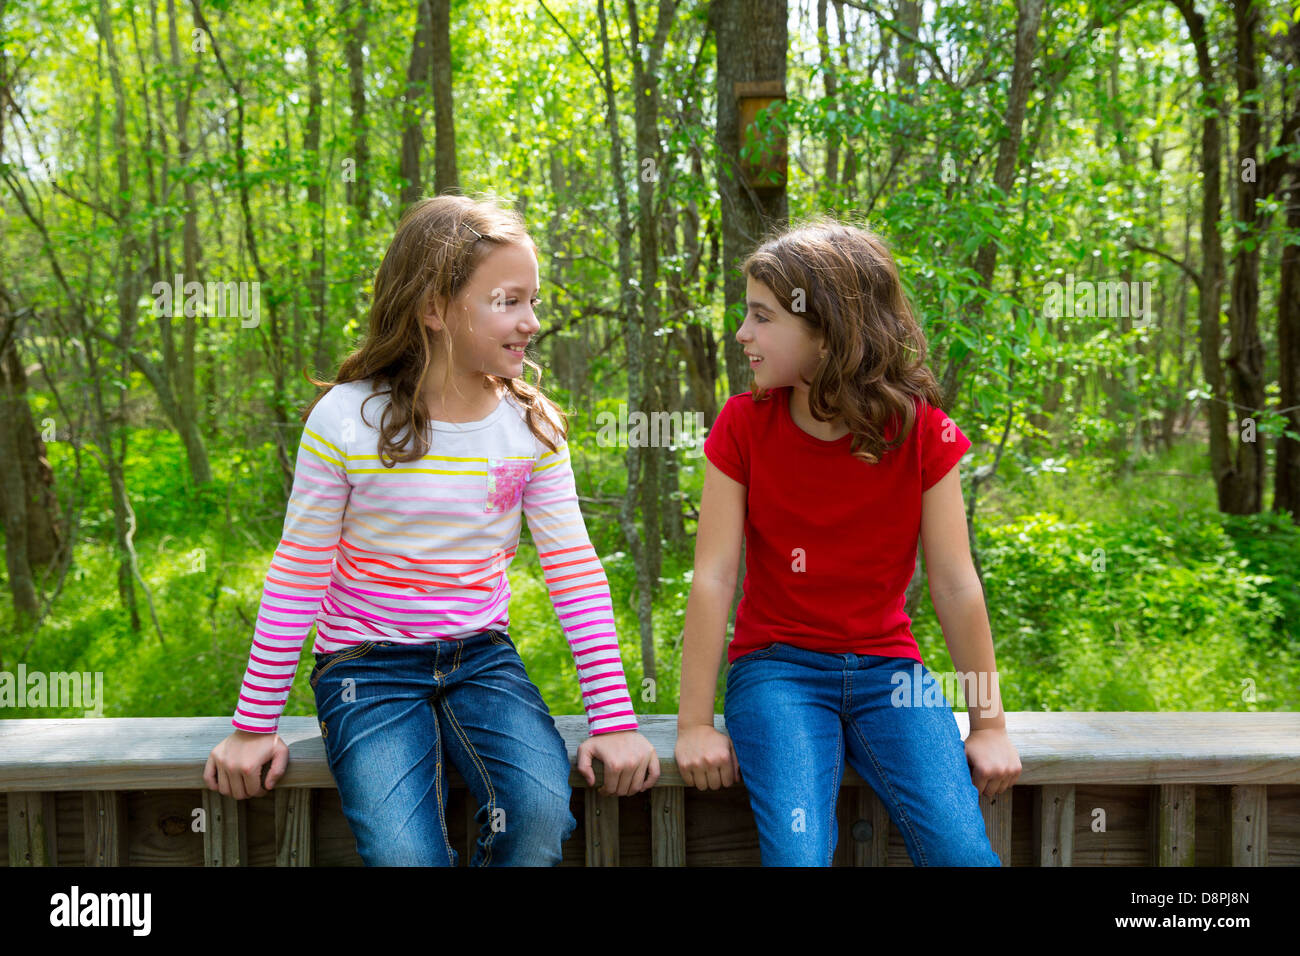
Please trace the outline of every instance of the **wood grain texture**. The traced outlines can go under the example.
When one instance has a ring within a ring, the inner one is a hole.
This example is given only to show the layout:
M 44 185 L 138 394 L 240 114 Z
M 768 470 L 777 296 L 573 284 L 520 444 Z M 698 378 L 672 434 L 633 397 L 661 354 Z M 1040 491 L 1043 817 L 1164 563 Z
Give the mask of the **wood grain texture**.
M 987 836 L 994 851 L 1001 860 L 1001 865 L 1006 867 L 1011 865 L 1013 795 L 1015 787 L 993 797 L 980 796 L 979 800 L 981 812 L 985 822 Z
M 596 788 L 588 788 L 585 792 L 585 811 L 586 867 L 619 867 L 619 797 L 602 795 Z M 601 782 L 599 775 L 596 783 Z
M 304 788 L 290 788 L 276 787 L 274 791 L 277 854 L 276 865 L 287 867 L 309 867 L 313 865 L 314 850 L 313 827 L 315 816 L 313 806 L 315 791 Z
M 1023 771 L 1016 785 L 1089 782 L 1099 784 L 1300 784 L 1300 714 L 1184 712 L 1157 713 L 1013 712 L 1006 715 L 1008 734 L 1022 759 Z M 203 789 L 202 771 L 210 750 L 230 732 L 227 717 L 197 718 L 139 718 L 0 720 L 0 790 L 11 792 L 52 790 Z M 278 732 L 290 749 L 290 764 L 279 787 L 333 787 L 315 717 L 285 717 Z M 656 786 L 683 786 L 673 758 L 677 717 L 670 715 L 639 716 L 640 730 L 657 748 L 662 774 Z M 588 727 L 584 715 L 560 715 L 554 719 L 567 745 L 572 766 Z M 850 767 L 845 769 L 844 784 L 858 787 L 865 783 Z M 968 734 L 967 714 L 954 713 L 962 737 Z M 569 777 L 572 786 L 586 786 L 576 771 Z M 449 774 L 452 787 L 465 786 L 455 772 Z M 725 733 L 725 721 L 718 715 L 714 725 Z
M 1231 866 L 1268 866 L 1268 821 L 1266 788 L 1261 786 L 1242 785 L 1232 787 L 1230 803 L 1231 835 Z
M 204 861 L 206 866 L 229 867 L 245 866 L 247 862 L 247 835 L 244 817 L 244 805 L 249 801 L 236 799 L 205 789 L 202 794 L 205 824 L 204 833 Z
M 127 816 L 125 795 L 116 791 L 82 791 L 83 804 L 84 866 L 112 867 L 129 865 Z
M 11 794 L 8 804 L 9 865 L 17 867 L 24 866 L 52 866 L 56 864 L 57 821 L 54 792 L 29 792 Z
M 1034 804 L 1033 843 L 1038 848 L 1036 865 L 1047 867 L 1072 867 L 1075 820 L 1075 787 L 1071 785 L 1044 785 L 1036 789 Z
M 1156 865 L 1163 867 L 1195 865 L 1196 847 L 1195 827 L 1196 821 L 1195 785 L 1169 784 L 1158 786 L 1156 796 L 1156 818 L 1154 822 L 1153 833 L 1155 841 L 1154 856 Z
M 1162 865 L 1300 865 L 1300 717 L 1291 714 L 1141 713 L 1012 713 L 1007 728 L 1025 769 L 1012 791 L 980 802 L 990 840 L 1005 865 L 1141 866 Z M 0 861 L 13 865 L 325 865 L 361 865 L 327 765 L 315 718 L 284 718 L 279 732 L 291 751 L 290 768 L 269 798 L 234 801 L 206 788 L 201 776 L 208 752 L 229 730 L 225 718 L 0 720 Z M 662 776 L 653 790 L 623 798 L 604 797 L 573 772 L 571 808 L 581 824 L 563 847 L 563 865 L 759 865 L 758 837 L 744 784 L 709 792 L 683 788 L 672 759 L 676 717 L 656 715 L 641 718 L 641 730 L 659 750 Z M 902 837 L 874 792 L 847 767 L 838 803 L 836 865 L 911 866 Z M 455 771 L 449 774 L 448 830 L 463 866 L 472 858 L 477 828 L 472 797 Z M 572 762 L 586 733 L 585 716 L 556 717 Z M 199 809 L 206 810 L 207 833 L 194 829 Z
M 651 790 L 651 843 L 652 865 L 658 867 L 679 867 L 685 865 L 685 800 L 683 787 L 656 787 Z

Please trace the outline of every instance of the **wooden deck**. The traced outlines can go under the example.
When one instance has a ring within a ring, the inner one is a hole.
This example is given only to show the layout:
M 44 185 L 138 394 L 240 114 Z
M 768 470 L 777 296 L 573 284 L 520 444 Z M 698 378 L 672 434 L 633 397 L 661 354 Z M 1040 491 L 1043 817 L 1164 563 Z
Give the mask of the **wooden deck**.
M 1300 715 L 1285 713 L 1016 713 L 1007 714 L 1007 730 L 1021 757 L 1024 771 L 1012 791 L 980 801 L 991 842 L 1006 866 L 1300 866 Z M 328 768 L 315 717 L 283 717 L 279 733 L 290 748 L 290 768 L 268 797 L 237 801 L 206 789 L 201 776 L 208 753 L 230 730 L 228 718 L 0 719 L 0 858 L 11 865 L 288 866 L 361 865 Z M 759 865 L 757 833 L 743 785 L 707 793 L 684 788 L 672 758 L 676 716 L 645 716 L 641 728 L 658 750 L 663 776 L 650 792 L 623 798 L 604 798 L 573 773 L 573 811 L 580 824 L 565 848 L 564 865 Z M 851 768 L 846 768 L 839 804 L 840 835 L 834 864 L 852 866 L 911 866 L 903 842 L 882 804 Z M 464 866 L 473 853 L 475 805 L 454 773 L 447 824 Z M 573 760 L 586 731 L 585 716 L 555 717 Z M 206 811 L 206 833 L 192 828 L 200 807 Z M 955 714 L 963 739 L 968 732 L 967 716 Z

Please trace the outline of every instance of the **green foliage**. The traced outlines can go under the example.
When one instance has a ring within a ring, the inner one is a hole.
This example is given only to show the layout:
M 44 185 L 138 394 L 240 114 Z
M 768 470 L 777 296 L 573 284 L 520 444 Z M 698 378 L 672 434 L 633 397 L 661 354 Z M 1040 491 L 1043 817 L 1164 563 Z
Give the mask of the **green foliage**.
M 1221 515 L 1210 500 L 1185 502 L 1142 475 L 1117 483 L 1112 476 L 1066 470 L 1057 480 L 1046 471 L 1032 480 L 1033 498 L 1010 495 L 980 521 L 980 558 L 1004 704 L 1007 710 L 1291 710 L 1300 702 L 1300 645 L 1296 638 L 1297 556 L 1300 552 L 1300 530 L 1287 517 Z M 914 633 L 931 670 L 954 669 L 927 599 L 922 599 Z
M 975 442 L 974 464 L 987 465 L 1008 421 L 1011 438 L 978 510 L 978 547 L 1008 709 L 1294 709 L 1297 702 L 1298 531 L 1286 517 L 1219 515 L 1199 424 L 1205 400 L 1195 322 L 1197 291 L 1176 261 L 1194 262 L 1199 177 L 1195 64 L 1175 12 L 1163 4 L 1049 3 L 1012 188 L 1005 194 L 993 182 L 1010 86 L 1016 4 L 999 1 L 928 6 L 922 31 L 952 76 L 937 76 L 929 51 L 915 49 L 916 82 L 904 82 L 898 55 L 908 46 L 853 5 L 844 5 L 850 37 L 833 28 L 827 64 L 806 22 L 791 30 L 786 105 L 763 116 L 748 158 L 767 156 L 776 134 L 788 138 L 791 218 L 827 211 L 878 230 L 890 245 L 938 374 L 955 362 L 963 368 L 948 410 Z M 369 220 L 360 221 L 341 171 L 355 149 L 345 49 L 350 22 L 328 3 L 310 20 L 299 3 L 202 3 L 212 36 L 196 51 L 192 8 L 178 3 L 179 66 L 171 65 L 165 11 L 127 2 L 106 8 L 125 87 L 125 149 L 115 143 L 115 90 L 93 5 L 45 0 L 4 10 L 10 102 L 24 107 L 0 161 L 0 250 L 6 282 L 35 316 L 17 339 L 71 401 L 95 386 L 66 324 L 73 313 L 160 366 L 171 342 L 148 312 L 150 285 L 183 258 L 184 185 L 193 184 L 205 280 L 257 279 L 240 200 L 245 185 L 265 275 L 262 326 L 205 314 L 194 329 L 200 422 L 216 482 L 197 493 L 157 396 L 129 359 L 98 338 L 100 383 L 114 446 L 123 443 L 139 565 L 166 641 L 160 642 L 141 593 L 142 632 L 132 633 L 119 602 L 111 493 L 94 436 L 82 431 L 81 486 L 66 432 L 85 407 L 63 408 L 36 378 L 29 399 L 35 421 L 54 420 L 65 437 L 48 445 L 62 506 L 78 508 L 73 567 L 36 640 L 14 632 L 7 588 L 0 609 L 0 660 L 34 669 L 104 671 L 109 715 L 230 714 L 286 503 L 272 428 L 291 445 L 301 429 L 295 412 L 313 396 L 299 369 L 329 377 L 365 330 L 371 283 L 402 209 L 399 166 L 414 4 L 372 0 L 366 47 Z M 606 567 L 632 697 L 639 713 L 674 713 L 692 546 L 666 548 L 654 608 L 658 686 L 643 688 L 635 571 L 615 512 L 626 481 L 623 450 L 596 444 L 596 415 L 617 409 L 628 389 L 622 280 L 617 226 L 621 198 L 635 222 L 644 160 L 655 159 L 661 240 L 658 289 L 662 308 L 651 357 L 681 384 L 685 362 L 671 331 L 700 325 L 717 348 L 734 335 L 744 307 L 723 302 L 718 177 L 727 174 L 714 140 L 714 53 L 704 0 L 680 6 L 659 66 L 660 126 L 652 157 L 634 136 L 631 50 L 623 8 L 610 4 L 613 90 L 629 195 L 616 195 L 594 4 L 551 5 L 573 40 L 536 4 L 456 2 L 452 19 L 457 155 L 463 193 L 493 192 L 519 206 L 540 247 L 548 370 L 567 341 L 584 361 L 544 381 L 573 416 L 570 440 L 592 540 Z M 512 566 L 511 632 L 553 712 L 581 711 L 573 661 L 527 541 Z M 1048 283 L 1151 281 L 1157 308 L 1147 328 L 1124 316 L 1047 314 Z M 1260 202 L 1271 224 L 1255 236 L 1240 230 L 1227 201 L 1221 217 L 1226 251 L 1256 247 L 1269 277 L 1289 236 L 1277 197 Z M 914 630 L 931 669 L 952 667 L 927 595 L 914 611 Z M 309 48 L 321 63 L 321 142 L 308 149 Z M 124 336 L 116 295 L 123 273 L 142 278 L 137 327 Z M 1273 122 L 1283 63 L 1261 56 L 1266 78 L 1257 102 Z M 179 155 L 172 96 L 192 91 L 188 155 Z M 306 652 L 285 713 L 312 714 Z M 698 502 L 702 464 L 679 454 L 682 495 Z M 1209 10 L 1217 57 L 1231 48 L 1229 15 Z M 313 247 L 323 246 L 324 311 L 316 313 Z M 1273 8 L 1262 23 L 1279 37 L 1300 12 Z M 1260 319 L 1277 313 L 1277 284 L 1262 281 Z M 1283 423 L 1269 410 L 1257 423 L 1270 448 Z M 425 107 L 423 163 L 431 168 L 433 117 Z M 997 251 L 993 281 L 980 277 L 980 254 Z M 1261 163 L 1296 147 L 1262 143 Z M 128 194 L 117 191 L 118 159 L 127 162 Z M 715 399 L 749 386 L 719 379 Z M 890 43 L 864 58 L 860 39 Z M 239 88 L 225 82 L 212 42 Z M 234 146 L 242 108 L 244 157 Z M 128 234 L 140 259 L 122 260 Z M 668 294 L 695 261 L 700 272 Z M 643 41 L 654 17 L 642 7 Z
M 1028 476 L 1001 484 L 979 513 L 979 549 L 1004 705 L 1009 710 L 1293 710 L 1300 704 L 1299 575 L 1300 530 L 1284 516 L 1220 516 L 1209 493 L 1182 499 L 1172 489 L 1191 479 L 1135 476 L 1121 481 L 1080 463 L 1027 463 Z M 284 515 L 278 491 L 242 478 L 241 454 L 264 459 L 256 473 L 271 474 L 269 447 L 214 456 L 220 481 L 203 495 L 188 490 L 180 470 L 155 466 L 181 453 L 170 433 L 133 431 L 129 461 L 141 572 L 152 593 L 166 643 L 160 644 L 147 617 L 142 635 L 131 634 L 117 598 L 111 522 L 79 544 L 63 597 L 23 659 L 29 671 L 71 670 L 104 673 L 105 716 L 230 715 L 245 665 L 263 581 Z M 609 579 L 623 660 L 637 713 L 676 713 L 682 622 L 691 579 L 692 548 L 666 552 L 654 614 L 659 678 L 652 695 L 642 680 L 634 569 L 612 511 L 587 507 L 588 529 Z M 511 567 L 511 632 L 531 677 L 553 713 L 582 713 L 574 663 L 544 584 L 535 551 L 525 537 Z M 580 494 L 591 499 L 618 494 L 623 473 L 620 453 L 582 440 L 574 457 Z M 936 673 L 955 670 L 924 588 L 913 616 L 913 629 L 927 666 Z M 306 678 L 312 663 L 309 639 L 284 713 L 311 716 L 315 706 Z M 0 656 L 11 671 L 26 637 L 12 634 L 12 605 L 5 602 Z M 1199 450 L 1188 445 L 1151 464 L 1151 471 L 1198 466 Z M 689 459 L 683 460 L 683 488 L 697 501 L 703 470 Z M 107 500 L 106 481 L 92 471 L 86 501 Z M 69 449 L 56 443 L 50 447 L 56 472 L 69 466 Z M 48 708 L 25 710 L 21 716 L 78 716 Z M 714 704 L 721 711 L 724 666 Z

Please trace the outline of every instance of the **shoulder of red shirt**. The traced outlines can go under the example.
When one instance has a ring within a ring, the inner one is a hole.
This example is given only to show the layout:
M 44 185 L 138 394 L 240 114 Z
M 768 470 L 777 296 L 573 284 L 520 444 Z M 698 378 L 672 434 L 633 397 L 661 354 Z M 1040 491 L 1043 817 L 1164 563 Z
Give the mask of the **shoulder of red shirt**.
M 730 406 L 729 413 L 742 417 L 746 422 L 762 419 L 776 413 L 775 389 L 769 391 L 764 399 L 755 399 L 752 390 L 736 394 L 728 398 L 723 408 Z M 916 414 L 914 421 L 914 430 L 927 426 L 935 415 L 940 421 L 947 416 L 943 409 L 930 403 L 921 395 L 913 395 L 912 399 Z M 892 429 L 886 428 L 887 434 L 892 433 Z

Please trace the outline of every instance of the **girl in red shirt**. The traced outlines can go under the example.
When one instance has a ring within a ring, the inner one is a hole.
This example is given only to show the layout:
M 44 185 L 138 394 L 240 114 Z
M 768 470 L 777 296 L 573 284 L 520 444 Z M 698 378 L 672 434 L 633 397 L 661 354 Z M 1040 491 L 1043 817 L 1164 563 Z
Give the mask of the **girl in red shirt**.
M 743 778 L 757 822 L 763 865 L 830 865 L 837 838 L 835 811 L 845 758 L 882 799 L 915 865 L 1001 865 L 986 835 L 977 797 L 1001 794 L 1019 777 L 1021 762 L 1006 733 L 984 596 L 971 561 L 957 463 L 971 443 L 942 411 L 938 385 L 925 363 L 926 341 L 908 305 L 891 255 L 878 235 L 821 219 L 766 241 L 745 263 L 748 311 L 737 334 L 754 370 L 754 390 L 729 399 L 704 443 L 707 462 L 696 543 L 695 570 L 686 612 L 676 762 L 687 785 L 714 790 Z M 903 601 L 915 566 L 918 537 L 924 549 L 930 593 L 968 704 L 971 731 L 964 745 L 950 704 L 918 652 Z M 713 727 L 713 696 L 744 537 L 746 572 L 728 657 L 723 734 Z

